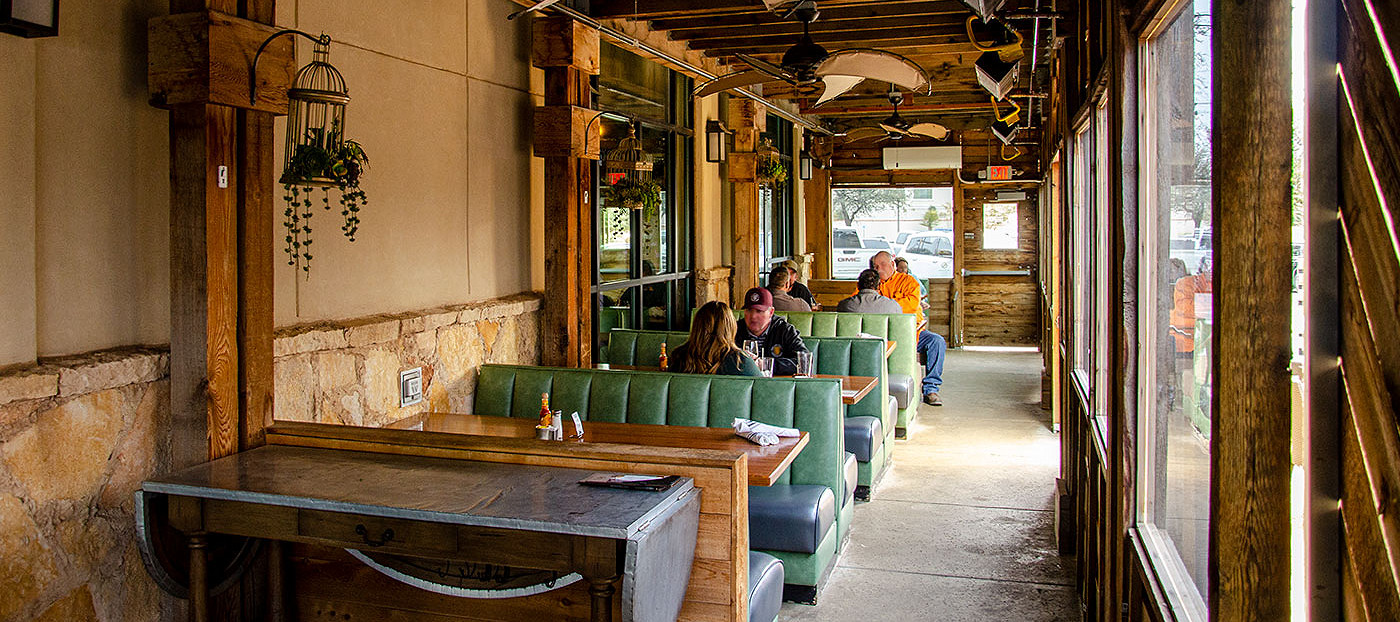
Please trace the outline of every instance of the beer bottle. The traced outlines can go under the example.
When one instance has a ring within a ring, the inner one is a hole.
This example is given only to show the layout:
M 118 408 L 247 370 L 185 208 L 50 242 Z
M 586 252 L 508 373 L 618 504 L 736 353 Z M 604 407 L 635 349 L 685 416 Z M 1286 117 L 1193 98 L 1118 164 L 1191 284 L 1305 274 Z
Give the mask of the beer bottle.
M 667 347 L 665 342 L 660 343 L 659 366 L 662 372 L 668 370 L 668 360 Z

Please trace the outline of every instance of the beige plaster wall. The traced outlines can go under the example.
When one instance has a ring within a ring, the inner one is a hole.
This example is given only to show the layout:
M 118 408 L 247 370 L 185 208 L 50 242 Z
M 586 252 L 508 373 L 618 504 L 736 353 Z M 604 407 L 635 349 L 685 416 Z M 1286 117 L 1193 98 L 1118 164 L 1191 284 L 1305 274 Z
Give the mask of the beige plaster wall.
M 32 41 L 8 36 L 0 37 L 0 84 L 6 85 L 0 91 L 0 175 L 0 367 L 32 361 L 37 351 L 35 324 L 35 162 L 34 158 L 35 120 L 34 71 L 37 45 Z
M 530 20 L 506 21 L 505 16 L 518 7 L 508 0 L 420 0 L 346 13 L 344 3 L 327 0 L 284 0 L 278 3 L 278 24 L 332 35 L 331 61 L 345 77 L 352 99 L 346 116 L 347 135 L 361 142 L 372 160 L 362 186 L 371 199 L 354 244 L 340 236 L 339 208 L 314 216 L 316 250 L 309 278 L 296 275 L 279 249 L 276 283 L 276 324 L 287 325 L 406 311 L 492 298 L 532 289 L 536 278 L 532 239 L 533 187 L 543 184 L 531 157 Z M 306 59 L 310 47 L 299 43 L 299 59 Z

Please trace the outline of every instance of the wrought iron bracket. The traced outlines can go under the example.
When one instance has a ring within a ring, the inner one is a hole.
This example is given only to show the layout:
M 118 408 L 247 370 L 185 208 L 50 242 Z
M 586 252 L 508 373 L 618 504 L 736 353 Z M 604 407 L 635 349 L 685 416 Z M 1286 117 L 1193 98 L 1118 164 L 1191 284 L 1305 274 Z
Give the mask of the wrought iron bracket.
M 257 87 L 256 72 L 259 58 L 267 46 L 275 39 L 281 36 L 291 34 L 302 36 L 315 43 L 328 46 L 331 42 L 330 36 L 323 33 L 318 37 L 296 29 L 283 29 L 269 36 L 257 49 L 250 71 L 250 104 L 256 102 L 256 91 Z

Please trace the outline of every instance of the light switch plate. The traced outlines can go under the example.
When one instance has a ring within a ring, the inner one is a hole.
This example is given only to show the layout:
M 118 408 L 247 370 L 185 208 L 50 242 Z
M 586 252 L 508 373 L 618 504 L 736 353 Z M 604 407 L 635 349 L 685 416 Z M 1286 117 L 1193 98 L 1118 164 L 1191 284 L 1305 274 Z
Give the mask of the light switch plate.
M 401 372 L 399 381 L 400 391 L 400 407 L 415 405 L 423 401 L 422 367 L 417 367 Z

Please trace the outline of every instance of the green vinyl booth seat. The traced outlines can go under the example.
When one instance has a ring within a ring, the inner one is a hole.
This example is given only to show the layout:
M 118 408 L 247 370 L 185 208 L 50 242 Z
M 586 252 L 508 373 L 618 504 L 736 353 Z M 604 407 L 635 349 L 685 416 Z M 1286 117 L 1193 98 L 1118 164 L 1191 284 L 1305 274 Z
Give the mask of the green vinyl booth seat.
M 814 355 L 818 374 L 877 377 L 877 387 L 859 402 L 845 407 L 845 417 L 873 417 L 879 419 L 883 439 L 871 454 L 870 460 L 858 462 L 858 484 L 857 495 L 864 499 L 890 463 L 896 430 L 896 415 L 888 406 L 886 361 L 884 356 L 885 342 L 881 339 L 850 337 L 812 337 L 804 335 L 803 342 Z M 608 364 L 654 366 L 659 363 L 660 345 L 665 342 L 668 353 L 688 341 L 688 333 L 682 332 L 614 329 L 609 338 L 609 346 L 603 354 Z
M 839 382 L 821 379 L 762 378 L 486 364 L 481 367 L 473 404 L 473 414 L 537 419 L 541 393 L 549 393 L 551 408 L 568 413 L 577 411 L 584 420 L 631 423 L 730 428 L 734 418 L 744 418 L 784 427 L 793 427 L 809 433 L 809 442 L 774 486 L 827 486 L 838 499 L 843 499 L 845 454 L 840 414 L 842 406 Z M 837 510 L 834 529 L 829 529 L 811 553 L 763 550 L 784 563 L 786 585 L 798 592 L 812 594 L 832 565 L 853 517 L 853 505 Z
M 916 325 L 916 316 L 911 314 L 842 313 L 825 311 L 811 312 L 791 312 L 777 311 L 776 315 L 782 316 L 794 326 L 805 340 L 808 336 L 817 337 L 856 337 L 860 332 L 895 341 L 897 346 L 888 359 L 888 373 L 893 374 L 903 374 L 912 378 L 916 387 L 923 377 L 923 371 L 918 362 Z M 904 408 L 898 410 L 896 426 L 902 438 L 916 414 L 918 401 L 914 400 Z M 736 313 L 742 322 L 742 310 Z

